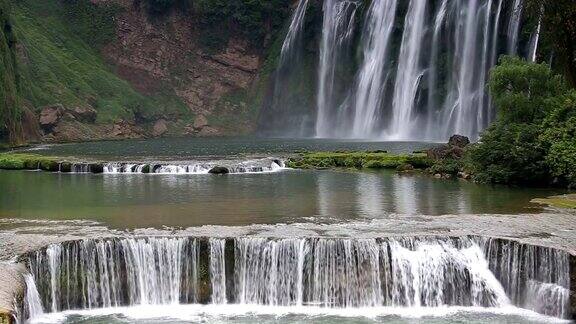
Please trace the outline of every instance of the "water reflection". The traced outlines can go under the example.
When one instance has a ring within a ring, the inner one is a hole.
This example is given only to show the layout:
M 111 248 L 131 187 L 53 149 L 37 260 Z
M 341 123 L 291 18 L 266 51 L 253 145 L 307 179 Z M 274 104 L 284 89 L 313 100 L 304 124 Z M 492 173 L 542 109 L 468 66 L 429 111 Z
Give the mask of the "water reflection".
M 270 174 L 252 174 L 223 176 L 205 175 L 137 175 L 117 174 L 103 175 L 55 174 L 40 172 L 0 171 L 0 217 L 9 218 L 44 219 L 87 219 L 100 221 L 114 228 L 177 226 L 192 226 L 208 224 L 221 225 L 241 225 L 259 223 L 275 223 L 338 220 L 346 220 L 358 218 L 384 218 L 392 214 L 419 215 L 506 213 L 523 213 L 538 210 L 528 202 L 535 197 L 547 196 L 555 193 L 548 190 L 541 190 L 483 186 L 461 181 L 448 181 L 436 179 L 423 175 L 399 175 L 393 172 L 288 171 Z

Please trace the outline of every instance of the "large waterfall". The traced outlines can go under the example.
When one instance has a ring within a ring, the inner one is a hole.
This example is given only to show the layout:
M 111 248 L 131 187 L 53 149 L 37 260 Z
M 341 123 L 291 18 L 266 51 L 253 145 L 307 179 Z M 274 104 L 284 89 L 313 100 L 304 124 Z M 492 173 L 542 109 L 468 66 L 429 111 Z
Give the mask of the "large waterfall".
M 456 133 L 475 139 L 493 121 L 495 114 L 487 89 L 489 71 L 497 62 L 500 54 L 521 54 L 531 58 L 536 57 L 537 31 L 532 41 L 521 38 L 523 0 L 506 1 L 498 0 L 415 0 L 400 2 L 396 0 L 367 1 L 361 0 L 323 0 L 322 7 L 321 25 L 317 52 L 307 52 L 309 56 L 317 55 L 317 82 L 315 92 L 315 104 L 310 105 L 304 114 L 302 108 L 285 107 L 276 102 L 274 110 L 293 111 L 289 118 L 286 114 L 269 117 L 265 122 L 276 125 L 276 135 L 316 136 L 322 138 L 349 138 L 391 140 L 444 140 Z M 292 23 L 284 43 L 291 43 L 297 34 L 315 27 Z M 288 122 L 301 114 L 315 117 L 315 123 L 311 130 L 302 129 L 309 125 L 302 122 L 295 126 Z M 307 95 L 292 88 L 284 88 L 284 96 L 301 98 Z M 295 17 L 302 17 L 302 4 L 296 8 Z M 280 63 L 279 70 L 285 69 L 284 63 Z
M 29 289 L 26 297 L 38 306 L 38 298 L 46 312 L 67 310 L 128 305 L 209 303 L 216 304 L 249 304 L 293 307 L 319 306 L 328 308 L 359 307 L 423 307 L 454 306 L 503 307 L 514 305 L 557 317 L 567 317 L 570 283 L 568 253 L 553 249 L 526 245 L 515 242 L 471 237 L 451 238 L 424 237 L 420 238 L 345 239 L 331 238 L 294 238 L 278 239 L 254 237 L 222 238 L 118 238 L 76 241 L 52 245 L 28 256 L 28 265 L 37 289 Z M 30 313 L 37 314 L 43 312 L 36 306 Z

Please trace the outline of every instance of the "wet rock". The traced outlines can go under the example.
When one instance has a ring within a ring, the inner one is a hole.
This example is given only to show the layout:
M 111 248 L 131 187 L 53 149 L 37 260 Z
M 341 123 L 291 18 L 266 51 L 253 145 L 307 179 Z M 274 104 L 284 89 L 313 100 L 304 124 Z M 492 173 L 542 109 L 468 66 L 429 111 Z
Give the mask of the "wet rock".
M 65 110 L 61 104 L 55 104 L 57 105 L 45 106 L 41 110 L 39 121 L 40 126 L 45 133 L 51 133 L 61 119 Z
M 156 173 L 162 166 L 158 164 L 157 164 L 153 166 L 152 169 L 152 173 Z
M 46 171 L 55 172 L 59 171 L 59 163 L 55 161 L 48 160 L 44 160 L 40 162 L 40 169 Z
M 100 163 L 93 163 L 89 165 L 90 172 L 94 173 L 95 174 L 103 173 L 104 171 L 104 165 Z
M 144 173 L 150 173 L 150 165 L 145 165 L 144 167 L 143 165 L 141 172 Z
M 216 166 L 209 170 L 210 175 L 211 174 L 226 174 L 230 173 L 230 170 L 228 168 L 220 166 Z
M 156 121 L 153 127 L 152 134 L 154 137 L 158 137 L 163 135 L 167 132 L 168 128 L 167 123 L 165 119 L 160 119 Z
M 61 172 L 68 173 L 72 171 L 72 164 L 69 162 L 62 162 L 61 164 L 60 162 L 59 171 Z

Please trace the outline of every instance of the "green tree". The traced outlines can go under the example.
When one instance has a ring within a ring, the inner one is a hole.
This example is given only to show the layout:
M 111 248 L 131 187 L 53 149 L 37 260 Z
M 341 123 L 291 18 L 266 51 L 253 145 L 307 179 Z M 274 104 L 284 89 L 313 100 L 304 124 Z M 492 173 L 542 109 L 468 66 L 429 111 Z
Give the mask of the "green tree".
M 498 109 L 498 117 L 500 121 L 510 123 L 531 123 L 540 121 L 549 113 L 552 106 L 550 100 L 554 100 L 558 96 L 566 92 L 566 87 L 563 80 L 560 76 L 556 75 L 544 64 L 529 64 L 525 60 L 515 57 L 505 56 L 500 59 L 499 65 L 492 70 L 489 83 L 492 96 L 495 104 Z

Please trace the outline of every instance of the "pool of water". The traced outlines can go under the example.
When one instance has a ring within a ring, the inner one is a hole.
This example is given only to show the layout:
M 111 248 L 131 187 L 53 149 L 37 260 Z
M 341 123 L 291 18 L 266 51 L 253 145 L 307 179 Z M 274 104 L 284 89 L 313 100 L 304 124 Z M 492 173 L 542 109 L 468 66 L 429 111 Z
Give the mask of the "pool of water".
M 366 172 L 344 171 L 315 171 L 286 170 L 274 173 L 240 174 L 221 176 L 206 174 L 191 175 L 179 174 L 75 174 L 22 171 L 0 171 L 0 217 L 9 218 L 61 220 L 95 220 L 112 228 L 179 227 L 206 225 L 240 225 L 303 222 L 336 222 L 369 219 L 382 219 L 392 215 L 499 214 L 529 213 L 540 211 L 539 207 L 530 203 L 531 198 L 553 194 L 548 190 L 527 189 L 480 185 L 458 180 L 441 180 L 425 175 L 401 175 L 391 171 Z
M 113 160 L 118 160 L 150 158 L 154 157 L 164 159 L 187 159 L 201 157 L 213 157 L 247 155 L 262 155 L 291 153 L 299 151 L 369 150 L 384 150 L 396 153 L 407 153 L 428 148 L 439 144 L 423 142 L 385 142 L 348 140 L 350 141 L 323 139 L 276 139 L 252 137 L 218 137 L 214 138 L 163 138 L 140 140 L 108 141 L 46 145 L 37 146 L 26 150 L 47 155 L 85 157 Z
M 544 316 L 530 311 L 513 307 L 497 308 L 450 307 L 440 308 L 393 308 L 383 307 L 347 309 L 328 309 L 316 307 L 283 307 L 248 305 L 174 305 L 170 306 L 142 306 L 79 311 L 72 311 L 48 314 L 35 318 L 32 323 L 168 323 L 173 324 L 194 322 L 199 323 L 235 323 L 239 324 L 259 322 L 264 324 L 303 323 L 345 323 L 349 324 L 378 323 L 384 322 L 391 323 L 431 323 L 435 324 L 468 323 L 528 323 L 563 322 L 559 319 Z

